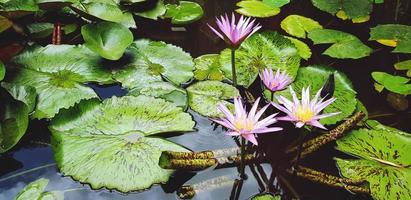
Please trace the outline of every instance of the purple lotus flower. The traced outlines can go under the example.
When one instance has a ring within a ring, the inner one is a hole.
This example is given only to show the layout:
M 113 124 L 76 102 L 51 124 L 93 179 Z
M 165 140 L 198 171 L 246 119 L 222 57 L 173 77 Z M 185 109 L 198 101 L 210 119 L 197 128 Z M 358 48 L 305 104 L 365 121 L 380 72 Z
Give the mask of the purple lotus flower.
M 276 98 L 280 104 L 283 104 L 283 106 L 273 102 L 272 103 L 273 106 L 287 114 L 287 116 L 276 118 L 279 120 L 290 121 L 295 122 L 296 127 L 300 128 L 306 124 L 317 127 L 322 129 L 326 129 L 319 121 L 320 119 L 336 115 L 340 113 L 340 112 L 321 114 L 321 111 L 336 100 L 336 98 L 331 98 L 325 101 L 324 102 L 324 98 L 320 99 L 320 94 L 322 89 L 320 89 L 312 100 L 310 100 L 310 94 L 309 87 L 306 89 L 302 88 L 302 100 L 300 101 L 297 97 L 291 86 L 290 91 L 292 95 L 293 101 L 291 101 L 286 98 L 282 96 L 276 96 Z
M 283 90 L 292 82 L 292 77 L 289 76 L 286 72 L 286 71 L 281 72 L 280 69 L 277 70 L 275 74 L 271 68 L 265 68 L 259 75 L 260 77 L 267 89 L 268 89 L 272 92 Z
M 261 28 L 261 25 L 255 23 L 255 19 L 250 22 L 251 18 L 241 16 L 237 24 L 234 13 L 232 13 L 231 22 L 229 18 L 226 13 L 225 16 L 221 15 L 220 19 L 216 18 L 216 22 L 220 31 L 218 31 L 208 24 L 212 31 L 225 41 L 230 47 L 235 49 L 239 47 L 243 41 Z
M 225 118 L 217 119 L 213 119 L 213 121 L 229 129 L 226 135 L 233 136 L 241 136 L 252 143 L 258 146 L 258 143 L 254 134 L 263 133 L 273 132 L 282 130 L 282 128 L 276 127 L 267 127 L 273 124 L 277 121 L 275 117 L 278 113 L 273 114 L 259 121 L 260 118 L 267 108 L 268 108 L 269 104 L 265 106 L 257 112 L 257 109 L 260 98 L 256 100 L 249 113 L 247 114 L 245 107 L 242 103 L 241 97 L 236 97 L 238 98 L 234 98 L 234 103 L 235 111 L 234 116 L 224 104 L 220 104 L 218 107 L 219 110 L 225 114 Z

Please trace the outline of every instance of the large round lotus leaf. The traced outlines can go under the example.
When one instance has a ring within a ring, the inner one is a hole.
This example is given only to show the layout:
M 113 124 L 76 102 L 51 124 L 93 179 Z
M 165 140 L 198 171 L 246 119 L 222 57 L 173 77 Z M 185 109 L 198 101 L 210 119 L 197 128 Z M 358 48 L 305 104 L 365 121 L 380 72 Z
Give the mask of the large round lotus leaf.
M 136 81 L 136 83 L 141 82 L 134 77 L 141 66 L 148 68 L 148 73 L 154 75 L 161 75 L 168 80 L 176 85 L 188 82 L 193 76 L 193 72 L 194 65 L 192 57 L 181 48 L 173 45 L 158 41 L 151 41 L 146 39 L 142 39 L 136 41 L 128 47 L 127 53 L 133 57 L 132 63 L 125 67 L 125 71 L 122 76 L 128 76 L 134 80 L 128 84 L 133 84 L 132 82 Z
M 118 190 L 124 192 L 149 188 L 153 184 L 166 182 L 173 171 L 160 168 L 158 162 L 162 151 L 187 151 L 185 148 L 163 139 L 149 136 L 158 133 L 182 131 L 192 131 L 195 124 L 190 115 L 174 105 L 163 100 L 145 96 L 132 97 L 128 96 L 120 98 L 113 97 L 100 104 L 98 101 L 86 101 L 71 109 L 63 112 L 53 119 L 50 128 L 53 134 L 52 142 L 57 164 L 63 174 L 71 176 L 76 180 L 90 184 L 93 189 L 105 188 Z
M 409 153 L 411 150 L 411 138 L 410 134 L 388 127 L 382 125 L 375 121 L 371 121 L 372 130 L 362 129 L 353 131 L 341 139 L 337 141 L 337 149 L 346 153 L 356 156 L 360 158 L 356 160 L 350 159 L 345 160 L 341 159 L 337 159 L 337 163 L 343 176 L 355 180 L 367 180 L 370 184 L 371 195 L 378 200 L 411 199 L 411 157 Z
M 343 59 L 347 58 L 356 59 L 368 56 L 372 53 L 372 49 L 367 46 L 360 41 L 356 36 L 340 31 L 328 29 L 314 29 L 308 33 L 308 37 L 316 44 L 332 44 L 323 54 L 330 56 L 330 57 Z
M 6 17 L 7 18 L 16 18 L 21 17 L 25 15 L 33 13 L 39 10 L 39 8 L 35 0 L 3 0 L 1 1 L 0 2 L 0 15 L 2 15 Z
M 273 0 L 245 0 L 238 2 L 236 5 L 241 8 L 236 9 L 236 13 L 237 12 L 243 15 L 253 17 L 257 17 L 261 18 L 274 16 L 281 12 L 279 6 L 273 5 L 272 2 Z
M 111 22 L 102 22 L 95 25 L 93 24 L 84 25 L 81 30 L 81 32 L 85 41 L 85 45 L 90 49 L 98 54 L 103 57 L 110 60 L 117 60 L 122 56 L 126 49 L 133 41 L 133 34 L 129 29 L 122 25 L 117 23 Z
M 163 16 L 166 12 L 166 6 L 164 4 L 163 0 L 158 0 L 155 7 L 153 9 L 142 12 L 135 12 L 136 15 L 147 18 L 151 19 L 156 20 L 161 16 Z
M 314 6 L 321 10 L 329 13 L 333 15 L 337 15 L 338 12 L 344 12 L 344 15 L 349 19 L 354 19 L 368 16 L 371 14 L 373 1 L 371 0 L 311 0 Z
M 195 66 L 194 77 L 198 80 L 213 80 L 222 81 L 224 78 L 223 72 L 221 70 L 221 65 L 219 59 L 219 55 L 217 54 L 208 54 L 200 56 L 195 59 L 194 60 Z
M 320 120 L 322 124 L 330 125 L 335 124 L 340 121 L 352 115 L 355 109 L 357 104 L 356 93 L 353 88 L 351 82 L 344 74 L 340 72 L 327 67 L 321 66 L 308 66 L 310 67 L 299 68 L 298 75 L 294 82 L 291 85 L 299 98 L 301 97 L 302 88 L 310 87 L 310 94 L 312 98 L 320 88 L 321 89 L 331 73 L 334 73 L 335 81 L 335 88 L 333 96 L 337 99 L 332 104 L 325 108 L 324 113 L 342 112 L 340 114 Z M 283 90 L 285 91 L 278 92 L 277 95 L 282 95 L 288 98 L 292 98 L 289 90 Z M 267 90 L 265 90 L 264 93 L 266 97 L 270 97 L 271 93 Z
M 310 32 L 311 30 L 318 29 L 322 29 L 323 27 L 317 21 L 313 20 L 313 19 L 298 15 L 288 15 L 281 23 L 281 28 L 289 34 L 296 37 L 301 38 L 306 38 L 306 32 Z
M 43 192 L 48 184 L 49 180 L 44 178 L 41 178 L 37 180 L 32 182 L 24 187 L 17 195 L 15 199 L 18 200 L 39 200 Z
M 38 95 L 37 104 L 33 118 L 52 118 L 61 108 L 69 108 L 81 100 L 84 99 L 96 98 L 97 96 L 93 90 L 84 84 L 88 82 L 112 83 L 111 71 L 103 68 L 99 63 L 101 59 L 98 55 L 94 53 L 84 46 L 62 45 L 49 45 L 45 47 L 33 46 L 35 47 L 29 47 L 20 54 L 12 59 L 6 78 L 7 82 L 13 83 L 24 86 L 31 86 L 35 88 Z
M 238 84 L 248 87 L 253 83 L 258 75 L 259 70 L 266 68 L 271 68 L 275 70 L 279 69 L 287 71 L 290 76 L 295 77 L 299 68 L 301 59 L 298 54 L 298 50 L 290 40 L 272 31 L 267 31 L 265 32 L 255 34 L 243 42 L 239 49 L 236 50 L 236 59 L 235 57 L 236 66 L 237 80 Z M 231 49 L 224 49 L 220 55 L 220 61 L 225 77 L 230 78 L 232 77 L 231 66 Z
M 232 99 L 240 95 L 238 90 L 234 87 L 228 84 L 223 83 L 218 81 L 201 81 L 203 82 L 198 82 L 194 84 L 187 88 L 188 100 L 190 108 L 204 116 L 211 117 L 221 117 L 224 115 L 217 108 L 218 104 L 223 104 L 229 107 L 229 108 L 233 108 L 233 104 L 227 101 Z
M 386 44 L 390 46 L 396 47 L 393 51 L 393 52 L 400 53 L 411 53 L 411 26 L 404 25 L 398 24 L 387 24 L 383 25 L 379 25 L 373 28 L 371 28 L 370 36 L 370 40 L 376 40 L 382 44 Z
M 196 21 L 202 17 L 204 13 L 202 8 L 199 4 L 195 2 L 185 1 L 179 1 L 179 5 L 173 4 L 169 4 L 166 6 L 167 10 L 165 17 L 171 18 L 172 25 L 173 24 L 178 24 L 178 25 L 191 23 L 195 21 Z
M 372 72 L 372 76 L 374 80 L 388 90 L 395 93 L 407 95 L 411 94 L 411 84 L 407 84 L 410 80 L 409 78 L 398 76 L 394 76 L 384 72 Z

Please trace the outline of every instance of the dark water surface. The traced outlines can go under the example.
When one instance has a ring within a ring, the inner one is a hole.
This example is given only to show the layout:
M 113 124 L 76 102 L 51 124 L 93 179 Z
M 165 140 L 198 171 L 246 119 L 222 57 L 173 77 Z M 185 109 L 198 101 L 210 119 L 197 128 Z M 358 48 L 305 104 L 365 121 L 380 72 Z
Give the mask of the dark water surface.
M 41 177 L 48 178 L 50 182 L 46 190 L 66 190 L 65 200 L 102 199 L 178 199 L 175 190 L 177 183 L 194 184 L 215 177 L 226 176 L 231 180 L 237 177 L 237 171 L 235 167 L 220 169 L 210 169 L 196 173 L 180 173 L 167 184 L 162 186 L 156 185 L 146 191 L 123 194 L 114 191 L 102 190 L 91 190 L 89 186 L 74 181 L 69 177 L 62 177 L 55 165 L 50 144 L 50 133 L 47 128 L 48 122 L 35 120 L 30 123 L 29 131 L 19 144 L 13 149 L 0 157 L 0 200 L 12 199 L 25 185 Z M 396 111 L 387 104 L 385 98 L 386 94 L 379 94 L 375 92 L 370 74 L 373 71 L 386 71 L 394 74 L 393 64 L 399 60 L 407 59 L 407 55 L 395 55 L 390 53 L 391 49 L 373 42 L 367 42 L 369 35 L 369 28 L 381 23 L 393 23 L 394 4 L 376 5 L 370 21 L 362 24 L 353 24 L 349 22 L 339 20 L 314 8 L 308 0 L 296 0 L 284 7 L 279 15 L 268 19 L 260 19 L 259 22 L 268 30 L 276 30 L 281 32 L 279 24 L 288 14 L 297 14 L 313 18 L 318 21 L 327 28 L 340 30 L 357 35 L 360 39 L 375 50 L 372 56 L 357 60 L 339 60 L 320 55 L 328 45 L 320 45 L 312 47 L 313 55 L 309 62 L 303 61 L 302 66 L 313 64 L 321 64 L 328 65 L 345 72 L 352 81 L 360 99 L 368 109 L 372 116 L 384 113 L 393 113 L 392 116 L 377 119 L 388 125 L 392 125 L 405 131 L 411 132 L 410 118 L 409 114 Z M 163 21 L 155 22 L 137 18 L 138 28 L 135 34 L 135 38 L 149 38 L 175 44 L 180 46 L 194 57 L 208 53 L 219 53 L 225 46 L 221 40 L 211 33 L 206 24 L 213 21 L 214 16 L 226 12 L 230 12 L 234 9 L 235 1 L 223 0 L 197 1 L 203 3 L 206 12 L 204 17 L 201 21 L 185 27 L 186 31 L 172 29 L 168 23 Z M 194 117 L 198 131 L 181 135 L 172 136 L 167 138 L 194 151 L 209 150 L 236 146 L 235 140 L 224 135 L 221 127 L 214 128 L 210 120 L 195 113 L 190 112 Z M 285 177 L 301 199 L 371 199 L 366 196 L 356 195 L 344 190 L 335 189 L 293 177 Z M 333 157 L 343 155 L 334 150 L 333 143 L 321 149 L 314 155 L 301 162 L 302 165 L 332 174 L 339 175 Z M 217 189 L 199 192 L 194 199 L 228 199 L 232 188 L 232 181 Z M 260 137 L 262 149 L 276 152 L 281 146 L 281 137 L 296 133 L 281 133 L 282 136 L 274 135 L 265 135 Z M 257 182 L 247 167 L 248 178 L 243 187 L 240 199 L 247 199 L 260 192 Z M 91 85 L 103 100 L 114 95 L 119 96 L 127 94 L 119 85 L 109 86 L 101 86 Z M 258 81 L 249 89 L 254 95 L 258 96 L 259 88 Z M 404 24 L 410 24 L 410 17 L 408 13 L 398 20 Z M 268 163 L 262 165 L 268 175 L 271 171 L 271 167 Z M 289 189 L 280 190 L 279 192 L 285 193 L 284 198 L 290 199 Z M 37 168 L 23 174 L 18 173 Z M 313 43 L 308 42 L 311 48 Z

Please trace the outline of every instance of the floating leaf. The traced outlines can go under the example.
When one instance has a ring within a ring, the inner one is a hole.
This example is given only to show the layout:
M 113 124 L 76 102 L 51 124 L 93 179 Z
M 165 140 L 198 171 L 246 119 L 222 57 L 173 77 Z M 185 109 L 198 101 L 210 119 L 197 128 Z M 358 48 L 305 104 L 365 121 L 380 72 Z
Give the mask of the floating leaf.
M 77 3 L 81 0 L 36 0 L 36 2 L 39 6 L 41 9 L 50 10 L 57 10 L 67 6 L 69 6 L 74 3 Z
M 347 19 L 353 19 L 358 18 L 365 17 L 370 15 L 372 11 L 372 5 L 373 1 L 371 0 L 311 0 L 314 6 L 321 10 L 329 13 L 333 15 L 337 15 L 339 12 L 340 18 L 344 19 L 345 18 L 340 15 L 344 15 Z
M 179 1 L 178 5 L 173 4 L 169 4 L 166 6 L 167 10 L 165 17 L 170 18 L 171 18 L 171 23 L 174 24 L 178 24 L 178 25 L 191 23 L 198 20 L 203 16 L 204 12 L 202 8 L 199 4 L 195 2 L 185 1 Z
M 284 37 L 288 39 L 294 44 L 298 51 L 299 56 L 304 59 L 307 60 L 311 57 L 312 53 L 311 50 L 308 45 L 300 40 L 299 40 L 295 38 L 284 36 Z
M 220 81 L 224 79 L 224 76 L 222 71 L 221 70 L 221 65 L 219 59 L 219 55 L 217 54 L 206 54 L 194 59 L 195 66 L 194 77 L 198 80 L 215 80 Z
M 45 47 L 33 46 L 35 47 L 29 47 L 20 54 L 12 59 L 6 79 L 9 82 L 24 86 L 31 86 L 35 88 L 38 95 L 37 104 L 33 118 L 52 118 L 61 108 L 69 108 L 78 102 L 83 99 L 98 98 L 93 90 L 84 84 L 88 82 L 112 83 L 111 71 L 103 68 L 99 63 L 101 59 L 98 55 L 92 52 L 87 48 L 83 46 L 63 45 L 49 45 Z
M 334 44 L 322 53 L 331 57 L 343 59 L 347 58 L 356 59 L 368 56 L 372 53 L 372 49 L 367 46 L 361 42 L 358 38 L 351 34 L 335 30 L 327 29 L 316 29 L 308 32 L 308 37 L 316 44 Z
M 395 69 L 400 70 L 407 70 L 407 76 L 410 77 L 411 77 L 411 60 L 407 60 L 405 61 L 399 62 L 395 64 L 394 65 Z
M 159 18 L 157 17 L 163 16 L 166 12 L 166 6 L 164 4 L 163 0 L 158 0 L 155 7 L 153 9 L 142 12 L 135 12 L 136 15 L 147 18 L 151 19 L 156 20 Z
M 396 47 L 393 51 L 393 52 L 400 53 L 411 53 L 411 26 L 404 25 L 398 24 L 386 24 L 384 25 L 379 25 L 373 28 L 371 28 L 370 36 L 370 40 L 376 40 L 381 43 L 388 46 Z
M 185 109 L 187 106 L 187 95 L 186 91 L 171 84 L 167 82 L 164 82 L 160 80 L 160 81 L 153 82 L 149 83 L 145 83 L 144 85 L 138 86 L 129 91 L 129 95 L 136 96 L 143 95 L 155 97 L 164 99 L 175 104 L 177 106 L 181 107 Z
M 311 30 L 318 29 L 322 29 L 323 27 L 316 21 L 306 17 L 298 15 L 288 15 L 281 23 L 281 28 L 289 34 L 296 37 L 301 38 L 306 38 L 306 33 L 310 32 Z
M 32 182 L 23 188 L 17 195 L 15 199 L 18 200 L 40 200 L 41 195 L 44 191 L 46 187 L 48 184 L 49 180 L 44 178 L 41 178 L 37 180 Z
M 23 102 L 28 107 L 28 111 L 31 112 L 34 110 L 36 102 L 36 91 L 34 87 L 30 86 L 22 86 L 5 82 L 1 82 L 1 87 L 5 89 L 14 99 Z
M 272 0 L 242 0 L 236 4 L 239 8 L 235 11 L 243 15 L 253 17 L 259 17 L 261 18 L 274 16 L 280 13 L 280 8 L 276 6 L 271 4 Z
M 172 170 L 164 170 L 157 165 L 162 151 L 187 151 L 185 148 L 163 139 L 150 136 L 157 133 L 192 131 L 195 123 L 190 115 L 174 105 L 164 100 L 145 96 L 132 97 L 132 96 L 120 97 L 122 98 L 113 97 L 104 101 L 100 105 L 99 101 L 86 101 L 71 109 L 64 111 L 53 119 L 50 128 L 53 134 L 52 142 L 57 164 L 63 174 L 71 176 L 76 180 L 90 184 L 93 189 L 105 188 L 118 190 L 124 192 L 146 189 L 157 183 L 165 183 L 173 172 Z
M 384 72 L 372 72 L 372 76 L 374 80 L 388 90 L 399 94 L 403 94 L 406 95 L 411 94 L 411 84 L 406 84 L 408 83 L 410 79 L 404 77 L 398 76 L 394 76 Z
M 10 28 L 11 26 L 12 28 L 13 22 L 8 19 L 7 18 L 0 15 L 0 33 Z
M 101 56 L 107 59 L 112 60 L 118 60 L 122 56 L 126 49 L 133 41 L 133 35 L 130 30 L 123 25 L 111 22 L 102 22 L 96 25 L 90 24 L 84 25 L 81 30 L 82 35 L 85 41 L 85 46 L 97 53 Z
M 281 197 L 276 195 L 268 194 L 261 194 L 257 195 L 251 198 L 251 200 L 281 200 Z
M 324 109 L 324 113 L 342 112 L 340 114 L 330 117 L 319 120 L 323 124 L 330 125 L 335 124 L 340 121 L 352 115 L 355 109 L 357 104 L 356 93 L 353 88 L 351 82 L 344 74 L 340 72 L 324 66 L 310 66 L 308 67 L 300 68 L 297 76 L 295 80 L 291 85 L 299 98 L 301 97 L 302 88 L 310 87 L 310 93 L 313 97 L 318 90 L 321 89 L 325 82 L 328 78 L 331 73 L 334 73 L 335 81 L 335 88 L 333 96 L 337 100 Z M 282 95 L 286 97 L 291 97 L 289 90 L 285 90 L 278 93 L 278 95 Z M 265 90 L 264 93 L 267 98 L 272 94 L 267 90 Z
M 225 100 L 229 100 L 240 95 L 238 90 L 234 87 L 228 84 L 223 83 L 218 81 L 201 81 L 203 82 L 198 82 L 194 84 L 187 88 L 188 96 L 188 100 L 190 108 L 204 116 L 211 117 L 221 117 L 222 113 L 217 109 L 218 104 L 224 104 L 230 108 L 234 105 Z
M 356 180 L 367 180 L 370 184 L 371 194 L 375 200 L 398 199 L 411 199 L 411 157 L 409 153 L 411 150 L 411 136 L 407 133 L 402 132 L 393 128 L 384 126 L 375 121 L 371 121 L 373 129 L 362 129 L 353 131 L 341 139 L 337 141 L 337 149 L 346 153 L 359 157 L 361 159 L 336 159 L 342 175 L 348 178 Z
M 239 49 L 236 50 L 236 64 L 237 80 L 238 84 L 248 87 L 253 83 L 258 75 L 259 70 L 266 68 L 271 68 L 275 70 L 279 69 L 287 71 L 290 76 L 295 77 L 299 67 L 301 58 L 298 54 L 298 50 L 290 40 L 280 35 L 276 32 L 270 31 L 255 34 L 243 42 Z M 222 65 L 222 70 L 225 76 L 226 77 L 231 79 L 232 75 L 231 68 L 231 49 L 224 49 L 220 55 L 220 62 Z
M 35 0 L 4 0 L 0 2 L 0 15 L 2 15 L 7 18 L 16 18 L 24 16 L 38 11 L 39 9 L 38 5 L 36 4 Z
M 274 6 L 279 8 L 291 2 L 289 1 L 291 0 L 261 0 L 265 3 L 269 5 Z

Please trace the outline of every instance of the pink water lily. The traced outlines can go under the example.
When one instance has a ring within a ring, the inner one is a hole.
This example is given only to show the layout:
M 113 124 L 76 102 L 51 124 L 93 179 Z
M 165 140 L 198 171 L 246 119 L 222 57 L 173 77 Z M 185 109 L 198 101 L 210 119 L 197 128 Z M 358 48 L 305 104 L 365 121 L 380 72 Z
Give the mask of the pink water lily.
M 268 89 L 272 92 L 283 90 L 292 82 L 292 77 L 289 76 L 286 72 L 286 71 L 281 72 L 281 71 L 282 70 L 278 69 L 275 74 L 271 68 L 267 68 L 260 72 L 259 75 L 260 77 L 267 89 Z
M 339 114 L 340 112 L 329 113 L 325 114 L 321 114 L 322 110 L 332 103 L 337 99 L 333 97 L 325 101 L 324 102 L 324 98 L 319 99 L 322 88 L 318 91 L 312 100 L 310 100 L 310 91 L 309 87 L 306 89 L 302 88 L 302 96 L 301 101 L 297 98 L 296 94 L 290 85 L 290 91 L 292 96 L 293 102 L 282 96 L 276 96 L 277 101 L 278 99 L 279 104 L 272 102 L 273 106 L 287 114 L 287 116 L 277 118 L 278 120 L 291 121 L 295 123 L 296 127 L 300 128 L 304 126 L 305 124 L 317 127 L 323 129 L 327 129 L 318 121 L 321 119 Z M 282 106 L 278 104 L 284 105 Z
M 254 134 L 273 132 L 283 130 L 279 127 L 267 127 L 277 122 L 276 117 L 277 113 L 271 115 L 261 120 L 259 120 L 262 115 L 265 111 L 268 108 L 269 104 L 265 106 L 257 112 L 257 108 L 260 100 L 260 98 L 257 99 L 253 105 L 249 113 L 247 115 L 246 109 L 242 102 L 241 97 L 236 97 L 238 98 L 234 98 L 234 103 L 235 111 L 233 115 L 228 108 L 223 104 L 219 104 L 218 108 L 226 117 L 218 119 L 213 119 L 213 121 L 229 129 L 226 133 L 226 135 L 233 136 L 241 136 L 252 143 L 258 146 L 258 143 Z
M 220 31 L 218 31 L 208 24 L 208 25 L 214 33 L 226 42 L 230 47 L 235 49 L 239 47 L 243 41 L 261 28 L 261 26 L 257 23 L 255 23 L 255 19 L 251 21 L 251 18 L 241 16 L 237 24 L 236 23 L 236 19 L 234 13 L 232 13 L 231 22 L 227 14 L 220 16 L 220 19 L 216 18 L 216 22 L 218 27 Z

